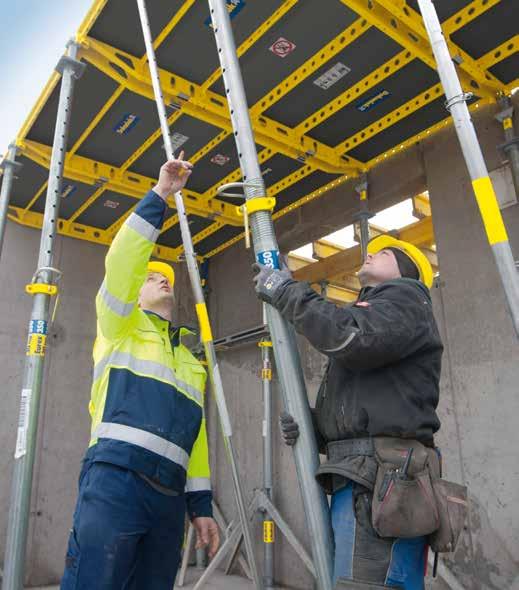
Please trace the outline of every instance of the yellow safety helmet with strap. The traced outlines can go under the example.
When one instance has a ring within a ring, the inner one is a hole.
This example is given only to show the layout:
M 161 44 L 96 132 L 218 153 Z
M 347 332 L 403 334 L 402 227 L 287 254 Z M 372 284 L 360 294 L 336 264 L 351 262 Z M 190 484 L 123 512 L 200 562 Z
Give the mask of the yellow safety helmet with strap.
M 150 261 L 148 264 L 147 269 L 149 273 L 155 272 L 161 274 L 167 278 L 172 288 L 174 287 L 175 279 L 175 274 L 174 270 L 172 266 L 166 263 L 158 261 Z
M 407 242 L 399 240 L 390 235 L 385 234 L 373 238 L 368 244 L 368 253 L 375 254 L 385 249 L 394 248 L 402 252 L 410 258 L 417 268 L 419 273 L 420 281 L 424 283 L 428 288 L 432 287 L 434 277 L 432 267 L 426 256 L 415 246 Z

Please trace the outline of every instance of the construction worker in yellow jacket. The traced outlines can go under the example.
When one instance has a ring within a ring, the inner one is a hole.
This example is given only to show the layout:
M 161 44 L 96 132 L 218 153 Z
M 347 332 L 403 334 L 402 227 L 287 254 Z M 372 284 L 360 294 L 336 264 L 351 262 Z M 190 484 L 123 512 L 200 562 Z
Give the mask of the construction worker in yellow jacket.
M 197 533 L 198 546 L 209 546 L 209 555 L 213 556 L 219 545 L 218 529 L 212 517 L 210 476 L 204 411 L 205 369 L 182 343 L 186 328 L 175 328 L 172 319 L 174 272 L 170 265 L 149 260 L 163 223 L 169 194 L 182 189 L 191 173 L 192 165 L 182 159 L 183 152 L 179 159 L 167 161 L 161 168 L 158 183 L 140 202 L 118 232 L 106 256 L 106 275 L 96 298 L 97 337 L 94 347 L 93 385 L 89 409 L 92 420 L 91 440 L 79 479 L 79 493 L 67 553 L 61 590 L 172 590 L 175 579 L 183 538 L 186 509 Z

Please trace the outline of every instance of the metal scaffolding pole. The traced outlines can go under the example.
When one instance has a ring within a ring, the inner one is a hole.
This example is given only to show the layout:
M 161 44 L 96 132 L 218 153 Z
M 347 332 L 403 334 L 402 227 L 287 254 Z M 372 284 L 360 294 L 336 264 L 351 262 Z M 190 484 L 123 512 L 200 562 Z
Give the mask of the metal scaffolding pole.
M 496 118 L 503 126 L 505 139 L 505 143 L 499 146 L 508 159 L 510 166 L 516 194 L 516 196 L 519 200 L 519 138 L 515 133 L 513 119 L 514 107 L 509 97 L 505 96 L 498 101 L 503 110 L 497 114 Z
M 432 0 L 417 0 L 430 41 L 447 101 L 446 106 L 452 116 L 460 144 L 471 179 L 478 206 L 501 279 L 517 336 L 519 336 L 519 276 L 517 272 L 507 234 L 496 196 L 482 153 L 466 102 L 470 95 L 464 94 L 434 7 Z
M 211 386 L 218 409 L 224 441 L 230 464 L 234 489 L 244 540 L 247 557 L 253 580 L 257 589 L 261 589 L 261 583 L 256 565 L 248 517 L 243 495 L 232 438 L 232 427 L 225 399 L 222 381 L 216 355 L 209 319 L 187 217 L 181 192 L 177 192 L 174 196 L 182 237 L 186 262 L 195 301 Z M 151 77 L 166 153 L 168 159 L 174 158 L 171 139 L 153 44 L 145 0 L 137 0 L 139 12 L 148 59 Z
M 294 448 L 295 461 L 304 508 L 308 525 L 319 590 L 332 590 L 332 535 L 328 505 L 324 494 L 314 478 L 319 464 L 318 452 L 294 330 L 272 306 L 267 306 L 267 317 L 286 410 L 294 417 L 300 428 L 300 436 Z M 239 159 L 244 181 L 243 185 L 245 194 L 244 216 L 246 223 L 249 215 L 256 259 L 261 263 L 275 268 L 279 268 L 279 250 L 275 236 L 271 213 L 272 205 L 266 197 L 265 185 L 260 171 L 243 84 L 228 12 L 225 0 L 208 0 L 210 11 L 234 133 Z
M 20 163 L 15 161 L 17 151 L 17 147 L 12 143 L 9 147 L 7 156 L 0 165 L 0 167 L 3 171 L 2 187 L 0 193 L 0 258 L 2 253 L 8 209 L 12 188 L 12 186 L 16 171 L 23 167 Z
M 272 368 L 270 357 L 270 349 L 272 346 L 272 341 L 263 339 L 257 344 L 261 348 L 262 360 L 262 368 L 261 375 L 263 394 L 264 415 L 262 432 L 263 436 L 263 491 L 271 502 L 272 500 L 273 477 L 272 436 L 272 394 L 271 390 Z M 274 581 L 274 523 L 266 510 L 263 514 L 264 567 L 263 580 L 265 590 L 272 590 Z
M 360 208 L 355 217 L 359 222 L 360 230 L 360 237 L 361 255 L 363 263 L 366 260 L 368 243 L 370 239 L 369 220 L 372 215 L 369 210 L 368 205 L 368 186 L 367 175 L 364 173 L 361 183 L 354 188 L 359 195 L 359 202 Z
M 75 80 L 80 77 L 85 65 L 75 59 L 77 48 L 73 42 L 68 44 L 68 55 L 61 58 L 56 68 L 62 75 L 61 85 L 51 159 L 37 271 L 28 290 L 34 297 L 27 344 L 27 353 L 24 372 L 12 484 L 4 567 L 3 590 L 22 590 L 33 473 L 40 398 L 49 318 L 50 298 L 58 292 L 53 280 L 53 275 L 60 272 L 52 268 L 54 241 L 59 210 L 59 202 Z

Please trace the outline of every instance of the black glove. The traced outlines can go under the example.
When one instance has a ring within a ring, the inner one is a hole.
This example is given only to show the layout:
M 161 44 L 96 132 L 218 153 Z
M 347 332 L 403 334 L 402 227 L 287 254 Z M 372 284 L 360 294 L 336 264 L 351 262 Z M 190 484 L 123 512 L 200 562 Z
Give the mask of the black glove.
M 255 285 L 255 290 L 259 298 L 265 302 L 271 304 L 277 292 L 290 281 L 292 280 L 292 276 L 287 266 L 280 270 L 256 263 L 252 266 L 255 275 L 253 278 Z
M 299 436 L 299 427 L 297 423 L 291 415 L 284 411 L 280 416 L 280 423 L 281 433 L 283 438 L 286 445 L 292 446 L 296 443 Z

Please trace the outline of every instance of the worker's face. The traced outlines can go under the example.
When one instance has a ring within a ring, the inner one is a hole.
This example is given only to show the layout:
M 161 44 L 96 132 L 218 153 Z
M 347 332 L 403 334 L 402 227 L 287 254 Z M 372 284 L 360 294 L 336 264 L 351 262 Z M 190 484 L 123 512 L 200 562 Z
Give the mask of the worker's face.
M 401 278 L 400 272 L 395 255 L 390 249 L 385 249 L 375 254 L 367 254 L 366 260 L 358 273 L 358 277 L 362 287 L 369 286 L 375 286 L 385 281 Z
M 173 290 L 167 278 L 159 273 L 153 272 L 148 274 L 140 292 L 139 299 L 139 306 L 144 309 L 153 310 L 154 307 L 161 306 L 165 304 L 173 305 Z

